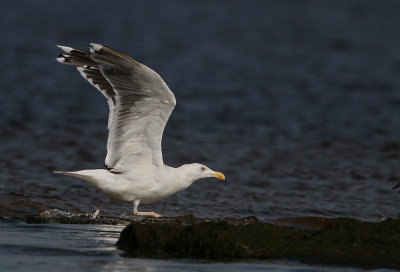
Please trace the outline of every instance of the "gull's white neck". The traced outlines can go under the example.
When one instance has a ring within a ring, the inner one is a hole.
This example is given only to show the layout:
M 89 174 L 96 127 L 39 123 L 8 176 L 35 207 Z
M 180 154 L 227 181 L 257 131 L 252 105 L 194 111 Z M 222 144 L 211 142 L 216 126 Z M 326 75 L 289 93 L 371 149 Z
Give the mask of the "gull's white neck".
M 185 189 L 198 179 L 198 178 L 192 170 L 187 165 L 183 165 L 179 167 L 175 168 L 164 165 L 164 169 L 166 169 L 164 178 L 167 180 L 172 184 L 173 184 L 177 191 L 180 191 Z

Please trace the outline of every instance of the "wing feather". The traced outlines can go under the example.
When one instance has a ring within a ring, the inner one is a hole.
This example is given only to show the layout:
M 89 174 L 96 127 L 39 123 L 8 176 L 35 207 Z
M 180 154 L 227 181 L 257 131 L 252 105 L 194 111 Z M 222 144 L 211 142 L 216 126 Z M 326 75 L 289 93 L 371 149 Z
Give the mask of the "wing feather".
M 66 54 L 60 54 L 58 61 L 67 64 L 77 66 L 80 73 L 107 98 L 110 111 L 108 126 L 109 134 L 107 145 L 107 155 L 105 161 L 105 166 L 115 172 L 124 172 L 136 166 L 147 164 L 159 165 L 163 164 L 161 145 L 162 136 L 167 121 L 176 104 L 174 95 L 159 75 L 151 69 L 126 55 L 108 47 L 92 43 L 89 52 L 82 51 L 63 46 L 59 46 Z

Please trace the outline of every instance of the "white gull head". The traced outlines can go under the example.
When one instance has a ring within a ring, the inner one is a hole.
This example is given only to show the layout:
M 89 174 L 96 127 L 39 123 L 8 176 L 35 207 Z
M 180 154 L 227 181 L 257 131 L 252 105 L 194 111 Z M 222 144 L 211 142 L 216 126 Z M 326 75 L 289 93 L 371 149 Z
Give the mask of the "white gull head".
M 220 180 L 225 180 L 225 176 L 221 172 L 217 172 L 210 169 L 206 166 L 198 163 L 193 163 L 189 164 L 185 164 L 178 168 L 184 175 L 188 182 L 188 183 L 192 184 L 194 182 L 204 178 L 216 178 Z

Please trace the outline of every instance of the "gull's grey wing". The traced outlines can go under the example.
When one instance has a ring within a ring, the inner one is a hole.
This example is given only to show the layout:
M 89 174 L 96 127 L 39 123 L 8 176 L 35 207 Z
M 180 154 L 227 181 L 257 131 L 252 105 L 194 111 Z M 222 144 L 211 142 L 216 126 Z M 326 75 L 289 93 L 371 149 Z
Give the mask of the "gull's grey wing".
M 159 75 L 148 67 L 113 49 L 97 44 L 91 43 L 90 53 L 77 50 L 67 47 L 61 47 L 67 54 L 61 54 L 57 60 L 63 63 L 75 65 L 84 77 L 104 94 L 108 100 L 110 108 L 109 127 L 109 135 L 107 145 L 107 155 L 105 163 L 108 168 L 115 172 L 125 172 L 136 165 L 145 164 L 162 165 L 163 161 L 161 147 L 161 141 L 165 125 L 176 103 L 174 95 Z

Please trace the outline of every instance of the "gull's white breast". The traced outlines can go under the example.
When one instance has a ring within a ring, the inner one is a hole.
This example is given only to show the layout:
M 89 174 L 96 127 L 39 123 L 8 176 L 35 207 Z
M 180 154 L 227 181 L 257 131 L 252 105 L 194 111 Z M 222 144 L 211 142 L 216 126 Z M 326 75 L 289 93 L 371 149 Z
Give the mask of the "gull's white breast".
M 153 166 L 146 166 L 138 167 L 127 172 L 115 174 L 107 170 L 100 169 L 96 170 L 84 170 L 71 173 L 72 175 L 84 180 L 95 187 L 111 199 L 122 201 L 130 201 L 139 200 L 143 204 L 155 202 L 163 199 L 177 192 L 187 188 L 187 186 L 182 184 L 179 176 L 177 176 L 173 168 L 165 166 L 158 167 L 151 165 Z

